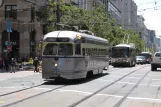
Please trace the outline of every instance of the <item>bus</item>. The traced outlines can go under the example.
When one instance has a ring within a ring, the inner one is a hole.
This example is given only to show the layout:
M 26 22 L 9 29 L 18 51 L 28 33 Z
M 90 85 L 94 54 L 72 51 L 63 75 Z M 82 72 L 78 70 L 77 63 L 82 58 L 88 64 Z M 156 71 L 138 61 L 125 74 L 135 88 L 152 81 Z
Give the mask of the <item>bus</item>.
M 84 33 L 85 32 L 65 31 L 52 31 L 54 32 L 50 32 L 44 36 L 42 44 L 42 78 L 47 79 L 68 79 L 73 79 L 90 78 L 95 74 L 101 74 L 103 73 L 103 69 L 107 68 L 108 70 L 109 62 L 108 47 L 109 45 L 108 40 L 92 35 Z
M 118 66 L 129 66 L 131 67 L 136 65 L 136 49 L 134 45 L 124 44 L 121 44 L 117 45 L 111 48 L 111 65 L 115 67 Z

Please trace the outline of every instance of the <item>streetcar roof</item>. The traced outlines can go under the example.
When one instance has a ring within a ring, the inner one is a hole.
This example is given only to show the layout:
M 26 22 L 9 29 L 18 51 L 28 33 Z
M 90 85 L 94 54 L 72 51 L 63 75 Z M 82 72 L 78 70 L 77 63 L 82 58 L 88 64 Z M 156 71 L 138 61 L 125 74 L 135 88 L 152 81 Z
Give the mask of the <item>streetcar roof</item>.
M 124 47 L 135 48 L 131 46 L 132 45 L 124 44 L 119 44 L 114 47 Z
M 82 35 L 82 37 L 89 39 L 97 40 L 108 43 L 108 40 L 107 40 L 103 38 L 91 35 L 90 35 L 83 33 L 72 31 L 53 31 L 48 33 L 44 36 L 43 40 L 47 40 L 45 39 L 52 37 L 58 38 L 59 37 L 60 38 L 67 37 L 71 40 L 73 41 L 76 37 L 78 34 Z

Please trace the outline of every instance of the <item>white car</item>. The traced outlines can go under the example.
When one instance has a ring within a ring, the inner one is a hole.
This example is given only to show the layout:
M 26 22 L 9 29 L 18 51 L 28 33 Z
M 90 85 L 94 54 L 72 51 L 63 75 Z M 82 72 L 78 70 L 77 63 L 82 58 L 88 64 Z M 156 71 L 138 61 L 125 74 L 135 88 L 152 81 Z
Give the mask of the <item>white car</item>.
M 151 69 L 152 71 L 156 71 L 158 69 L 156 68 L 161 68 L 161 52 L 156 52 L 154 55 L 154 56 L 151 63 Z

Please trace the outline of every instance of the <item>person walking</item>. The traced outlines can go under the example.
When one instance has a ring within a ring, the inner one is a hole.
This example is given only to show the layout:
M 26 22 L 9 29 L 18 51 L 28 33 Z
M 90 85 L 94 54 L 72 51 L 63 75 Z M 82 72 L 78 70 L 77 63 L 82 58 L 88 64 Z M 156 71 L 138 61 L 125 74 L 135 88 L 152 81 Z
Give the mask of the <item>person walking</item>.
M 35 66 L 34 72 L 39 72 L 38 67 L 39 61 L 37 57 L 36 56 L 33 62 L 34 67 Z
M 14 58 L 12 58 L 11 63 L 11 69 L 10 73 L 14 72 L 15 74 L 15 70 L 16 60 L 15 62 Z
M 3 69 L 3 60 L 4 59 L 0 58 L 0 71 L 4 70 Z
M 4 59 L 4 63 L 6 71 L 10 70 L 9 69 L 9 60 L 10 59 L 6 58 Z

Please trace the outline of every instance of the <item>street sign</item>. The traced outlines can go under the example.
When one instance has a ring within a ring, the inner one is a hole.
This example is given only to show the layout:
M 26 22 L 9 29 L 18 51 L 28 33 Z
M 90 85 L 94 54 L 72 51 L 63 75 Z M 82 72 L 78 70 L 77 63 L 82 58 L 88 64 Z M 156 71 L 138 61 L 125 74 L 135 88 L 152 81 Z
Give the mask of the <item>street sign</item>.
M 6 28 L 7 32 L 12 32 L 12 20 L 7 19 L 6 22 Z
M 12 46 L 10 44 L 8 47 L 7 45 L 7 50 L 10 51 L 12 51 Z
M 8 41 L 5 41 L 5 45 L 7 46 L 8 45 Z

